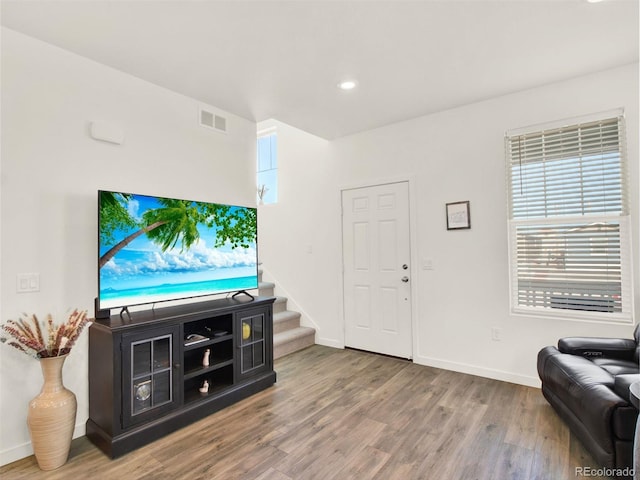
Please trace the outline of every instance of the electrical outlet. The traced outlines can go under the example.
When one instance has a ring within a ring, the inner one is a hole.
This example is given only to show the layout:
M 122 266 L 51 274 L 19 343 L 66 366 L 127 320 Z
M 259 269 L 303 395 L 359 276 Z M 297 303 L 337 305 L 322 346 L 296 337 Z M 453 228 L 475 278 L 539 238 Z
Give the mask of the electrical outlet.
M 491 330 L 491 337 L 493 341 L 501 341 L 502 337 L 502 329 L 497 327 L 492 327 Z

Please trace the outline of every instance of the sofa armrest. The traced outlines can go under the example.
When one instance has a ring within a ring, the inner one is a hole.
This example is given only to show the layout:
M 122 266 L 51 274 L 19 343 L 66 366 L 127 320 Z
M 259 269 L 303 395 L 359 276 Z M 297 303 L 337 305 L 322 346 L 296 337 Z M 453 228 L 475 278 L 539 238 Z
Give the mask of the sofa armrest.
M 633 360 L 636 347 L 636 342 L 630 339 L 608 338 L 584 337 L 566 337 L 559 340 L 558 345 L 559 352 L 590 358 L 598 358 L 602 357 L 619 359 L 624 360 Z

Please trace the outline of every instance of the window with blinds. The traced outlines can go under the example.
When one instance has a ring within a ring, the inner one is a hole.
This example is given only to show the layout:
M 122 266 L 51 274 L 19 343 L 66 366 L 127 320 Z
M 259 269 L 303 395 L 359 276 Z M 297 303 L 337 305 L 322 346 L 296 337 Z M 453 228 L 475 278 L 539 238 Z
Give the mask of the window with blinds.
M 624 118 L 620 113 L 600 119 L 592 119 L 571 125 L 507 133 L 506 140 L 507 174 L 508 179 L 511 292 L 513 312 L 624 322 L 632 322 L 632 300 L 629 222 Z

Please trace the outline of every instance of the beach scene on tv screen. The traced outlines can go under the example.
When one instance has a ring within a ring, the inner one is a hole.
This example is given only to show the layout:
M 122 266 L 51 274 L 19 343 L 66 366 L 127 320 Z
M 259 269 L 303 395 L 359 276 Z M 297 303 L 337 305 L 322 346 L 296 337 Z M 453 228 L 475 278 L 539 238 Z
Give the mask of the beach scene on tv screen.
M 99 195 L 99 262 L 100 308 L 112 308 L 257 288 L 256 210 L 252 208 L 123 193 L 101 191 Z

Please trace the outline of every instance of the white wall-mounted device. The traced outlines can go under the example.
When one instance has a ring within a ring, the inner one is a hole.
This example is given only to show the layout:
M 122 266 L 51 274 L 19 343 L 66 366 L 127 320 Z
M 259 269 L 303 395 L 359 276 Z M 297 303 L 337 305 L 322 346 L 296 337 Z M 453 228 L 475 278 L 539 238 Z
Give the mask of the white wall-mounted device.
M 124 140 L 124 132 L 120 126 L 100 121 L 92 121 L 90 123 L 89 130 L 90 136 L 94 139 L 120 145 Z

